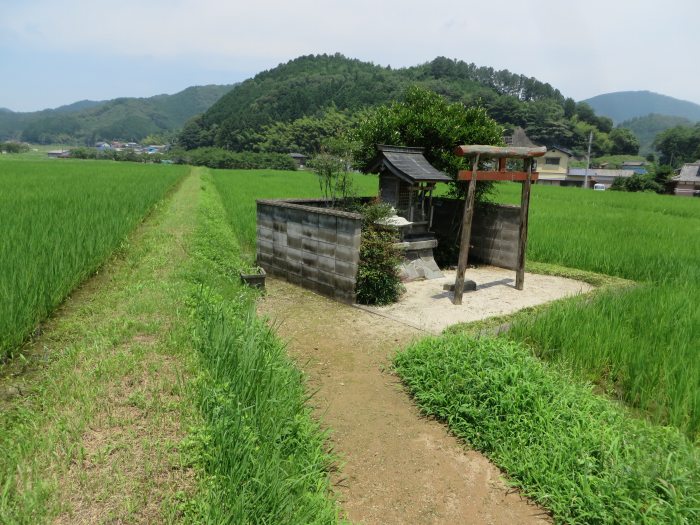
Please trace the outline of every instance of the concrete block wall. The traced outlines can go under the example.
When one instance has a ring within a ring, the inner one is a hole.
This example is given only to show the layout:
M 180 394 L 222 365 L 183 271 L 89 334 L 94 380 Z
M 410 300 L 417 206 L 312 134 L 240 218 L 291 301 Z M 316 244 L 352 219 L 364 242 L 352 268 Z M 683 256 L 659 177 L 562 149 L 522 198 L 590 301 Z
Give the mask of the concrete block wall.
M 517 266 L 517 260 L 519 240 L 520 210 L 519 206 L 505 205 L 492 205 L 476 209 L 473 219 L 470 243 L 469 262 L 478 262 L 515 270 Z M 439 242 L 459 243 L 458 234 L 462 219 L 464 200 L 441 198 L 434 198 L 435 205 L 432 230 L 438 234 Z M 455 259 L 451 264 L 457 264 L 457 253 L 455 250 Z
M 513 270 L 517 269 L 519 238 L 520 210 L 519 206 L 499 205 L 486 208 L 475 214 L 473 221 L 471 237 L 470 257 L 488 264 Z
M 360 214 L 345 212 L 322 207 L 323 200 L 257 200 L 257 263 L 268 273 L 345 303 L 354 303 L 356 299 L 355 289 L 360 247 L 362 218 Z

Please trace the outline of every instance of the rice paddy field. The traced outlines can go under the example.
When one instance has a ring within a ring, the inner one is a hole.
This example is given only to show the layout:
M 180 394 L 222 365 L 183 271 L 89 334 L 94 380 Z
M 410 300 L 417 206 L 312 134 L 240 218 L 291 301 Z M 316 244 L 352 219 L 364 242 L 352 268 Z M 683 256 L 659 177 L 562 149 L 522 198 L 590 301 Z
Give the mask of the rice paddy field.
M 698 441 L 700 434 L 700 199 L 535 186 L 532 196 L 528 258 L 562 272 L 572 268 L 633 280 L 630 286 L 604 287 L 593 295 L 559 301 L 528 316 L 515 316 L 506 336 L 474 340 L 458 332 L 424 340 L 396 354 L 395 368 L 423 411 L 445 421 L 453 431 L 502 467 L 516 486 L 550 510 L 558 523 L 696 523 L 700 510 Z M 184 503 L 184 522 L 337 522 L 340 510 L 330 494 L 328 474 L 335 460 L 325 449 L 325 434 L 311 416 L 302 380 L 273 331 L 254 316 L 255 295 L 236 280 L 238 270 L 254 264 L 256 198 L 317 198 L 321 193 L 313 173 L 258 170 L 209 170 L 182 166 L 83 161 L 3 160 L 0 164 L 0 255 L 0 358 L 13 353 L 74 289 L 125 244 L 128 235 L 185 175 L 198 198 L 188 262 L 170 286 L 183 295 L 190 312 L 178 344 L 193 352 L 193 399 L 200 415 L 188 438 L 190 462 L 197 471 L 197 493 Z M 20 491 L 7 481 L 0 502 L 0 516 L 16 516 Z M 377 195 L 377 178 L 358 174 L 353 177 L 357 196 Z M 498 185 L 494 201 L 517 203 L 520 185 Z M 24 414 L 29 424 L 7 432 L 7 443 L 29 440 L 35 420 Z M 18 453 L 2 472 L 17 472 L 25 457 Z M 45 412 L 40 396 L 36 398 L 36 419 Z M 16 522 L 32 523 L 31 512 Z
M 582 298 L 562 302 L 525 322 L 516 323 L 508 335 L 534 347 L 538 356 L 571 368 L 585 379 L 601 385 L 610 394 L 639 409 L 657 423 L 673 425 L 695 441 L 700 437 L 700 263 L 700 200 L 648 194 L 585 191 L 574 188 L 535 186 L 532 197 L 528 259 L 622 277 L 639 283 L 629 289 L 601 291 L 593 300 Z M 504 184 L 498 187 L 497 201 L 517 202 L 520 186 Z
M 0 222 L 3 230 L 0 236 L 0 252 L 2 258 L 0 276 L 0 358 L 13 350 L 61 303 L 74 287 L 97 269 L 171 187 L 188 171 L 189 167 L 106 162 L 3 160 L 0 166 Z

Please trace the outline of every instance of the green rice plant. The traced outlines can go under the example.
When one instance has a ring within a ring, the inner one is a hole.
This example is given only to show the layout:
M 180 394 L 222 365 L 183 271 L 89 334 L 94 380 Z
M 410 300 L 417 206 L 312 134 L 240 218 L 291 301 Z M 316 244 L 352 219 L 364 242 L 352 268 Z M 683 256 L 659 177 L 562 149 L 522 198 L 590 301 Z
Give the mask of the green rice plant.
M 700 296 L 700 200 L 658 195 L 584 191 L 580 189 L 533 186 L 528 249 L 528 259 L 622 277 L 642 283 L 630 290 L 609 290 L 591 299 L 573 299 L 514 323 L 509 336 L 529 343 L 541 357 L 558 361 L 578 372 L 580 377 L 596 382 L 612 395 L 641 410 L 654 421 L 679 427 L 693 440 L 700 438 Z M 519 199 L 519 185 L 501 184 L 495 200 L 513 202 Z
M 395 368 L 424 412 L 446 422 L 454 434 L 466 440 L 507 472 L 510 482 L 551 511 L 556 522 L 573 524 L 664 523 L 692 524 L 700 522 L 700 456 L 697 448 L 675 429 L 660 427 L 630 416 L 624 408 L 593 392 L 590 386 L 579 383 L 555 365 L 548 365 L 533 357 L 524 345 L 503 339 L 470 339 L 457 334 L 424 339 L 395 356 Z
M 17 347 L 65 298 L 83 280 L 97 270 L 107 257 L 125 240 L 126 236 L 173 184 L 190 169 L 183 166 L 124 164 L 62 160 L 51 162 L 17 161 L 5 160 L 0 171 L 0 222 L 3 228 L 0 244 L 0 358 Z

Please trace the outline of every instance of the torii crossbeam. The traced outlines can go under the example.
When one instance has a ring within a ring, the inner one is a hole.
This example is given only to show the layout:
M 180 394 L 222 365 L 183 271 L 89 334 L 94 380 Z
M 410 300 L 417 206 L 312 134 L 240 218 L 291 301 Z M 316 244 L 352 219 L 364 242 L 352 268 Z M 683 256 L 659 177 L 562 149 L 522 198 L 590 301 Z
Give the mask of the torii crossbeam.
M 516 289 L 522 290 L 524 285 L 524 271 L 531 181 L 538 179 L 538 174 L 532 171 L 533 158 L 543 156 L 547 151 L 546 147 L 501 147 L 485 145 L 462 145 L 455 148 L 455 154 L 459 156 L 473 156 L 471 171 L 462 169 L 458 174 L 458 180 L 470 181 L 463 215 L 457 274 L 455 283 L 453 304 L 458 305 L 462 304 L 464 279 L 468 258 L 474 205 L 476 182 L 481 180 L 500 181 L 508 180 L 522 182 L 519 235 L 518 256 L 516 274 Z M 478 171 L 478 165 L 479 161 L 486 158 L 493 158 L 498 159 L 498 171 Z M 523 159 L 523 171 L 506 171 L 507 159 Z

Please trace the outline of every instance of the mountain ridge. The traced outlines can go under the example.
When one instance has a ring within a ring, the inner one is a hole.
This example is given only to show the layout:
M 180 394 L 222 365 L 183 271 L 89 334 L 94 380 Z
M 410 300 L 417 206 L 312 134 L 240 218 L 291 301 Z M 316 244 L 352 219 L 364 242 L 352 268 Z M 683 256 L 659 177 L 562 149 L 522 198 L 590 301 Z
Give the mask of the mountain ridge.
M 682 117 L 692 121 L 700 121 L 700 105 L 690 101 L 680 99 L 646 90 L 637 91 L 623 91 L 601 94 L 582 101 L 588 104 L 599 114 L 611 118 L 616 124 L 636 118 L 652 114 Z
M 123 97 L 102 101 L 83 100 L 54 108 L 31 112 L 17 112 L 0 110 L 0 140 L 22 140 L 34 143 L 67 143 L 92 145 L 95 141 L 117 139 L 138 141 L 148 135 L 170 133 L 180 129 L 189 118 L 205 111 L 236 84 L 224 85 L 209 84 L 202 86 L 191 86 L 171 95 L 160 94 L 149 97 Z

